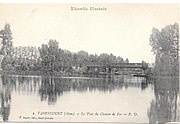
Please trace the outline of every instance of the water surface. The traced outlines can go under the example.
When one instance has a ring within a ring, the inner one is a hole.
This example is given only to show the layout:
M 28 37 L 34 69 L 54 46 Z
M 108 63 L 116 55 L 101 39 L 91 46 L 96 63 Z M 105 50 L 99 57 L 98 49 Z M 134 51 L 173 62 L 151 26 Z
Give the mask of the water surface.
M 176 79 L 162 79 L 156 80 L 156 85 L 154 85 L 154 82 L 150 83 L 144 78 L 140 77 L 125 76 L 107 77 L 94 77 L 64 78 L 36 76 L 0 76 L 0 87 L 1 115 L 0 117 L 1 121 L 18 122 L 70 122 L 68 121 L 77 122 L 126 122 L 149 123 L 161 122 L 163 123 L 169 120 L 178 120 L 178 112 L 179 108 L 178 103 L 178 96 L 179 90 L 177 84 L 178 84 Z M 59 115 L 40 115 L 41 112 L 66 112 L 67 116 Z M 49 117 L 49 119 L 36 119 L 38 117 Z M 95 115 L 96 112 L 100 115 Z M 86 115 L 80 115 L 84 113 Z M 111 115 L 114 113 L 116 115 Z M 35 119 L 30 117 L 35 117 Z M 75 113 L 75 115 L 71 114 Z

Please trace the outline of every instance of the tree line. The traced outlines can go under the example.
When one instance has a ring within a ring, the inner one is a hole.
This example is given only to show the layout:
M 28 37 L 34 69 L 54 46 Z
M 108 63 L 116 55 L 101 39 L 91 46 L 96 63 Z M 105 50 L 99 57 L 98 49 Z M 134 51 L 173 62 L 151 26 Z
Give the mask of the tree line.
M 0 37 L 2 40 L 2 46 L 0 52 L 0 54 L 4 56 L 2 63 L 2 68 L 3 70 L 19 72 L 37 71 L 46 72 L 51 72 L 72 73 L 75 71 L 81 72 L 82 73 L 86 71 L 86 65 L 91 64 L 101 64 L 106 65 L 112 63 L 129 63 L 128 57 L 127 59 L 123 59 L 122 57 L 111 54 L 103 53 L 99 55 L 95 54 L 90 54 L 87 52 L 82 50 L 76 53 L 68 50 L 63 49 L 59 47 L 59 42 L 55 40 L 51 39 L 49 41 L 47 44 L 43 44 L 39 47 L 35 47 L 27 46 L 28 47 L 21 46 L 17 47 L 13 46 L 12 38 L 12 32 L 9 24 L 5 24 L 4 28 L 0 32 Z

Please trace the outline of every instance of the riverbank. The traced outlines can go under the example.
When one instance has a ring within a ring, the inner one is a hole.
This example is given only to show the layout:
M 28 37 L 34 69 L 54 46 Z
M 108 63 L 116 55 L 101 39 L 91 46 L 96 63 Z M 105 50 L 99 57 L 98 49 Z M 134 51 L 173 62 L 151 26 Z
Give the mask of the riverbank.
M 110 77 L 119 76 L 130 75 L 136 77 L 148 77 L 150 76 L 139 75 L 123 74 L 108 74 L 108 73 L 106 74 L 102 73 L 104 74 L 100 73 L 99 74 L 97 73 L 89 73 L 91 74 L 86 73 L 82 73 L 76 72 L 71 73 L 67 72 L 69 73 L 61 72 L 51 72 L 35 71 L 16 71 L 10 70 L 12 71 L 7 70 L 9 71 L 5 70 L 0 70 L 0 75 L 15 75 L 30 76 L 46 76 L 61 77 Z
M 66 73 L 66 74 L 62 72 L 50 72 L 36 71 L 11 71 L 1 70 L 0 73 L 2 75 L 24 75 L 39 76 L 70 76 L 75 75 L 79 76 L 81 74 L 77 74 L 73 73 L 75 74 Z

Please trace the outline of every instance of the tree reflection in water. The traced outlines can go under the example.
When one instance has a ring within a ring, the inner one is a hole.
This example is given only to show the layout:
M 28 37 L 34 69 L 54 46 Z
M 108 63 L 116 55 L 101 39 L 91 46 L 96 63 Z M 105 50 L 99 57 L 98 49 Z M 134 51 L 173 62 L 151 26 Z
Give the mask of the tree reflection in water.
M 135 83 L 128 82 L 124 82 L 124 77 L 122 78 L 117 78 L 113 77 L 109 78 L 103 77 L 105 78 L 62 78 L 46 77 L 42 77 L 41 82 L 40 89 L 39 87 L 39 92 L 41 99 L 41 101 L 47 101 L 49 105 L 52 105 L 56 103 L 57 99 L 61 94 L 62 96 L 64 92 L 76 91 L 81 92 L 89 92 L 94 91 L 107 92 L 111 92 L 116 89 L 122 89 L 123 85 L 126 89 L 129 87 L 135 87 L 140 88 L 143 90 L 148 87 L 146 86 L 149 85 L 145 82 L 147 81 L 142 80 L 142 83 L 137 82 Z
M 12 78 L 4 78 L 3 75 L 0 79 L 0 105 L 1 103 L 0 109 L 0 113 L 2 116 L 3 121 L 8 121 L 9 116 L 10 112 L 11 95 L 12 88 L 12 84 L 14 84 L 14 82 Z
M 47 100 L 49 105 L 50 105 L 54 104 L 57 100 L 57 97 L 61 95 L 63 95 L 64 92 L 70 92 L 71 90 L 80 92 L 84 92 L 97 90 L 105 92 L 111 92 L 111 91 L 116 89 L 117 88 L 122 88 L 123 85 L 122 82 L 116 82 L 111 79 L 99 79 L 91 78 L 87 79 L 79 78 L 59 78 L 47 77 L 43 77 L 42 79 L 42 83 L 39 89 L 39 93 L 41 98 L 41 101 L 45 101 Z
M 41 101 L 45 101 L 48 100 L 48 104 L 51 104 L 49 105 L 54 104 L 57 100 L 57 94 L 58 94 L 62 93 L 57 91 L 57 86 L 56 86 L 57 84 L 55 82 L 52 78 L 45 77 L 43 78 L 42 79 L 42 83 L 39 89 L 39 93 L 41 98 Z
M 154 87 L 155 101 L 154 99 L 151 103 L 151 107 L 150 110 L 148 114 L 149 114 L 149 123 L 152 124 L 158 123 L 159 124 L 163 124 L 167 122 L 173 122 L 177 121 L 177 98 L 179 91 L 179 79 L 176 77 L 156 77 L 154 84 L 155 89 Z
M 115 90 L 120 90 L 124 87 L 126 89 L 130 88 L 128 87 L 133 87 L 138 88 L 144 90 L 147 86 L 146 80 L 132 77 L 121 76 L 113 77 L 104 77 L 96 78 L 92 77 L 88 78 L 84 77 L 68 78 L 47 77 L 33 76 L 19 76 L 13 75 L 15 76 L 0 76 L 0 104 L 1 102 L 0 111 L 0 115 L 2 115 L 3 121 L 8 121 L 9 115 L 10 114 L 11 96 L 12 92 L 19 93 L 17 94 L 22 94 L 28 97 L 28 95 L 38 95 L 40 96 L 40 100 L 48 103 L 48 105 L 54 105 L 63 93 L 68 92 L 75 91 L 83 93 L 86 92 L 91 92 L 95 91 L 104 92 L 109 92 L 109 93 Z

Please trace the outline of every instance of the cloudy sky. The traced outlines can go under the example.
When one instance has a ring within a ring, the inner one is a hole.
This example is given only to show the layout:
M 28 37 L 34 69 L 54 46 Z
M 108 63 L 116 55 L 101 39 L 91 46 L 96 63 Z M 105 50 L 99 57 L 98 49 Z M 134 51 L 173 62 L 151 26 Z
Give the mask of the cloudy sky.
M 130 62 L 141 62 L 143 59 L 147 62 L 154 62 L 154 57 L 151 51 L 151 46 L 149 46 L 149 38 L 151 31 L 153 27 L 161 29 L 166 25 L 170 24 L 174 24 L 175 22 L 179 22 L 179 8 L 178 4 L 0 4 L 0 29 L 3 29 L 5 23 L 10 23 L 13 34 L 13 38 L 14 46 L 40 46 L 44 43 L 47 43 L 49 39 L 55 39 L 59 42 L 59 46 L 64 49 L 71 50 L 69 51 L 76 52 L 82 50 L 86 51 L 93 54 L 97 53 L 98 55 L 101 53 L 112 53 L 117 56 L 120 56 L 124 58 L 129 58 Z M 104 8 L 108 9 L 104 11 L 90 11 L 89 8 L 92 7 L 100 8 Z M 88 10 L 71 10 L 71 7 L 81 8 L 84 7 L 88 8 Z

